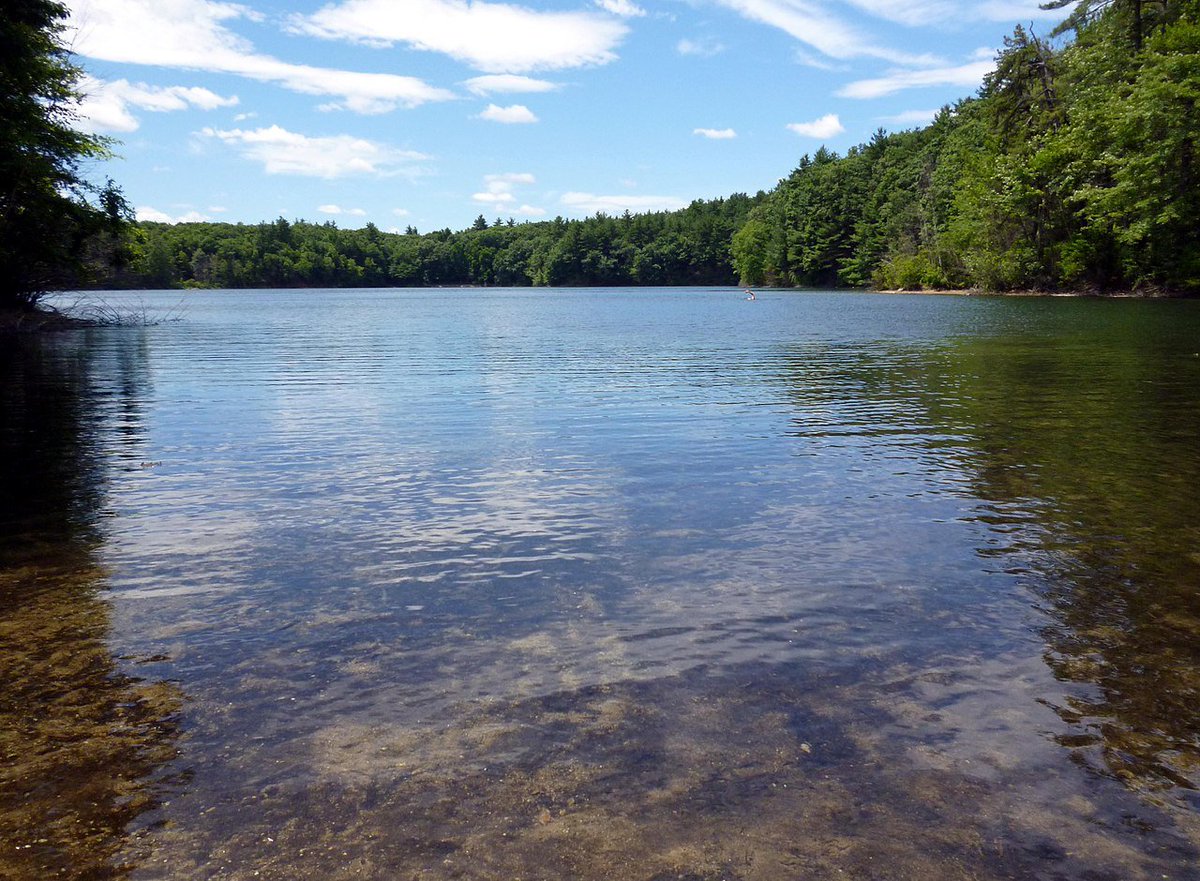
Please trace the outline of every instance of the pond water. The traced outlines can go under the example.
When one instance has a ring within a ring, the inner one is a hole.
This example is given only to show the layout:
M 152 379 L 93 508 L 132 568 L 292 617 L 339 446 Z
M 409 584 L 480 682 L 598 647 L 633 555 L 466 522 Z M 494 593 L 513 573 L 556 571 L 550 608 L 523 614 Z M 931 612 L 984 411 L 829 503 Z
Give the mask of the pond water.
M 105 295 L 114 306 L 179 320 L 3 341 L 0 375 L 0 877 L 18 879 L 788 879 L 1200 879 L 1200 302 L 933 297 L 765 291 L 752 303 L 731 289 L 598 290 L 217 291 Z

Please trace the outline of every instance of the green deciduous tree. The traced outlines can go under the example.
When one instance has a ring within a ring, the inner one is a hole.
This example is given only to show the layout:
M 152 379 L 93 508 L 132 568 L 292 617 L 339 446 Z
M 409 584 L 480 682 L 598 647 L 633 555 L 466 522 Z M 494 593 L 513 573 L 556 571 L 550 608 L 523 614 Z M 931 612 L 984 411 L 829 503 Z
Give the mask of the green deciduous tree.
M 1053 289 L 1200 292 L 1200 68 L 1200 2 L 1196 0 L 1082 0 L 1059 32 L 1074 31 L 1074 39 L 1057 47 L 1019 26 L 1008 39 L 979 95 L 942 112 L 925 130 L 876 137 L 840 158 L 821 153 L 803 161 L 754 212 L 732 242 L 736 265 L 744 278 L 800 284 L 874 284 L 880 287 L 978 286 L 988 289 Z

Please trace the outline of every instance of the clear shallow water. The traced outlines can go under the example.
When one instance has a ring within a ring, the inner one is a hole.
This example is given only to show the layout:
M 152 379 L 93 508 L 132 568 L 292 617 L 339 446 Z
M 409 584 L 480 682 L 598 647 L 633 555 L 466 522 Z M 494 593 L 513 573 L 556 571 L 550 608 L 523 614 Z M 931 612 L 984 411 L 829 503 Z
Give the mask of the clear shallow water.
M 187 293 L 180 322 L 19 340 L 0 355 L 4 497 L 0 517 L 0 877 L 131 878 L 1127 879 L 1200 876 L 1200 303 L 768 293 L 748 304 L 733 290 L 644 291 L 340 291 Z M 109 299 L 170 311 L 180 294 L 111 294 Z

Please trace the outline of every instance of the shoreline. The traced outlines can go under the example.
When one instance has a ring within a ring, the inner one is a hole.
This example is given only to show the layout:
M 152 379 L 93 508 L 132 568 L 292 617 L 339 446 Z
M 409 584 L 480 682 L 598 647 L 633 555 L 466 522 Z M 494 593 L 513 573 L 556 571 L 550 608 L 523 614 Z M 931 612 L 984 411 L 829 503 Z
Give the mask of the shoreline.
M 0 336 L 82 329 L 97 326 L 97 322 L 82 318 L 73 317 L 53 309 L 36 306 L 30 309 L 10 308 L 0 308 Z
M 991 291 L 970 288 L 948 289 L 883 289 L 866 288 L 857 290 L 866 293 L 889 295 L 933 295 L 956 296 L 1005 297 L 1044 297 L 1105 300 L 1112 299 L 1169 300 L 1194 299 L 1199 295 L 1177 292 L 1154 292 L 1142 293 L 1128 290 L 1103 292 L 1099 291 L 1045 291 L 1031 290 Z

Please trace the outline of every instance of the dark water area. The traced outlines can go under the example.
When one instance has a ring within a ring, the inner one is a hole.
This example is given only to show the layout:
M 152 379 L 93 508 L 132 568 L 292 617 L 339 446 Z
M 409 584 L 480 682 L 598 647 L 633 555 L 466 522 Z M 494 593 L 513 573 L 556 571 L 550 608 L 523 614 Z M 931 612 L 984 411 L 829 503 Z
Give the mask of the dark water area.
M 765 292 L 752 304 L 732 290 L 188 292 L 179 321 L 4 340 L 0 359 L 0 879 L 819 879 L 1200 879 L 1200 303 Z M 108 294 L 113 304 L 170 314 L 179 293 Z

